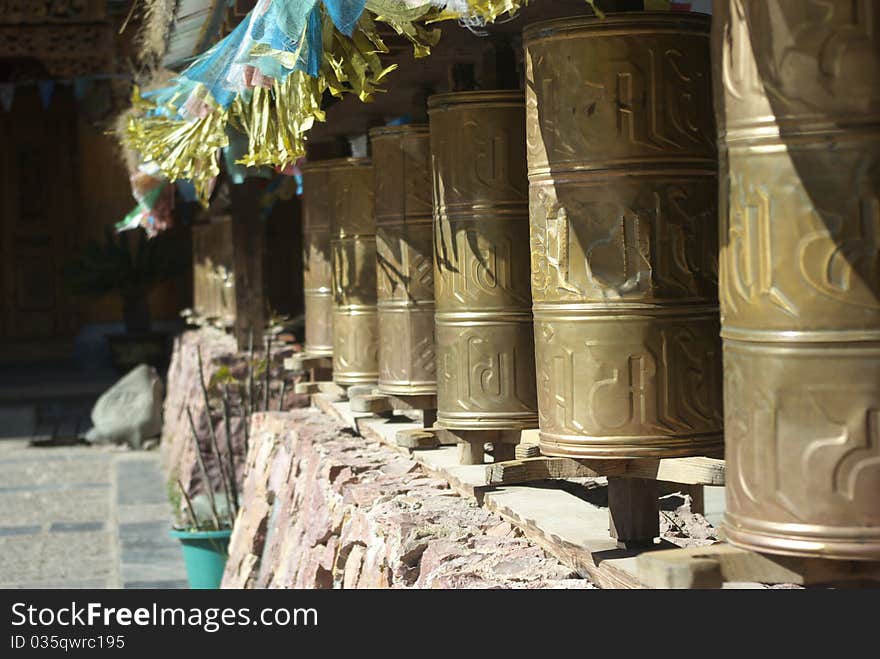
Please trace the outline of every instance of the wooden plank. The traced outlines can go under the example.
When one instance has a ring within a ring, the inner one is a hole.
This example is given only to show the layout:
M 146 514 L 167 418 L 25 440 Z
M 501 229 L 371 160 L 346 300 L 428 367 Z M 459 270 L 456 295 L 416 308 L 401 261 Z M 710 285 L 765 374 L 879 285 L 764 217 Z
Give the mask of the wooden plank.
M 452 489 L 464 497 L 474 499 L 481 503 L 483 497 L 483 493 L 487 486 L 484 465 L 461 465 L 458 461 L 458 448 L 454 446 L 442 446 L 434 450 L 414 452 L 413 456 L 420 465 L 430 474 L 447 481 Z
M 397 446 L 413 450 L 422 450 L 439 448 L 440 444 L 437 434 L 427 429 L 418 428 L 413 430 L 397 430 L 395 434 L 395 439 Z
M 513 484 L 539 480 L 605 476 L 664 480 L 679 483 L 701 485 L 724 485 L 725 464 L 723 460 L 701 457 L 689 458 L 615 460 L 577 460 L 566 458 L 539 457 L 501 462 L 487 467 L 487 480 L 493 484 Z
M 321 393 L 321 382 L 299 382 L 295 384 L 295 393 L 299 395 L 313 395 Z
M 521 431 L 520 440 L 520 444 L 528 444 L 537 446 L 539 443 L 539 429 L 526 429 Z
M 609 535 L 608 508 L 595 505 L 558 487 L 507 486 L 484 491 L 482 504 L 521 529 L 528 538 L 556 557 L 560 561 L 603 588 L 645 588 L 636 575 L 635 550 L 619 549 Z
M 338 400 L 337 397 L 331 394 L 322 393 L 311 396 L 314 405 L 327 414 L 353 430 L 358 430 L 357 425 L 358 419 L 366 417 L 372 417 L 372 415 L 352 412 L 348 401 L 342 400 Z
M 642 458 L 627 461 L 626 477 L 662 480 L 684 484 L 721 486 L 725 484 L 725 461 L 721 459 L 705 457 L 690 457 L 688 458 Z M 597 466 L 604 461 L 592 460 L 590 464 Z
M 458 463 L 457 445 L 446 446 L 440 445 L 434 449 L 414 451 L 410 455 L 427 473 L 447 481 L 452 489 L 462 496 L 480 501 L 483 490 L 487 487 L 485 465 L 462 465 Z M 400 417 L 380 418 L 370 416 L 357 419 L 358 431 L 364 436 L 410 454 L 409 449 L 397 445 L 397 433 L 426 432 L 416 423 L 401 422 Z M 333 403 L 335 409 L 341 408 L 341 403 Z
M 530 458 L 540 457 L 540 451 L 537 445 L 525 443 L 521 443 L 515 446 L 514 459 L 520 460 Z
M 390 399 L 395 410 L 403 410 L 412 411 L 437 409 L 437 399 L 436 395 L 429 394 L 417 395 L 395 395 L 385 394 Z
M 397 434 L 416 433 L 421 431 L 419 424 L 415 422 L 404 421 L 396 417 L 386 417 L 364 416 L 356 420 L 358 432 L 365 438 L 381 443 L 402 453 L 409 455 L 410 449 L 397 443 Z
M 771 584 L 791 584 L 804 585 L 858 581 L 880 580 L 880 562 L 838 561 L 815 558 L 804 558 L 761 554 L 724 543 L 714 545 L 645 553 L 638 557 L 637 564 L 639 578 L 652 588 L 718 588 L 724 582 L 755 582 Z
M 300 353 L 284 359 L 284 367 L 286 370 L 299 371 L 309 370 L 313 368 L 320 369 L 332 369 L 332 358 L 325 356 L 318 356 L 307 353 Z
M 588 477 L 613 476 L 623 476 L 626 472 L 627 466 L 624 461 L 603 461 L 601 472 L 583 461 L 578 461 L 567 458 L 555 458 L 539 457 L 508 461 L 491 464 L 486 466 L 487 482 L 492 485 L 513 484 L 544 480 L 553 480 Z
M 374 414 L 385 414 L 393 412 L 394 408 L 390 398 L 381 394 L 370 394 L 362 395 L 349 395 L 352 410 L 358 412 Z
M 322 381 L 318 383 L 321 393 L 334 397 L 341 398 L 345 398 L 347 394 L 344 388 L 331 381 Z

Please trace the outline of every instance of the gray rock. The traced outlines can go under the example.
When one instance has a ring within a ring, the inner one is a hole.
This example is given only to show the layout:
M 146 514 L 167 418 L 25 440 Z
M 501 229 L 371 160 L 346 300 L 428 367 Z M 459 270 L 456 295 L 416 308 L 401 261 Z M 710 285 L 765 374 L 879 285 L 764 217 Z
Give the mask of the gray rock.
M 86 434 L 86 440 L 92 443 L 105 443 L 126 444 L 134 448 L 140 448 L 145 440 L 158 436 L 162 429 L 162 404 L 164 392 L 162 382 L 154 368 L 141 364 L 128 373 L 101 396 L 92 410 L 91 417 L 94 428 Z

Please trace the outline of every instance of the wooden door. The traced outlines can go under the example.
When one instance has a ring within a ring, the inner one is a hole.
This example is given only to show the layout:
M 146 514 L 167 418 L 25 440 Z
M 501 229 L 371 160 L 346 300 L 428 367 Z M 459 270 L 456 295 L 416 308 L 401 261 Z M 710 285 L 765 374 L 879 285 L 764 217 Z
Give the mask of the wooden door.
M 18 87 L 13 109 L 7 113 L 0 112 L 0 290 L 3 294 L 0 312 L 0 341 L 67 337 L 73 330 L 62 277 L 62 268 L 72 252 L 70 247 L 76 222 L 78 178 L 74 165 L 76 153 L 76 127 L 75 106 L 69 94 L 59 89 L 48 110 L 43 109 L 36 87 Z

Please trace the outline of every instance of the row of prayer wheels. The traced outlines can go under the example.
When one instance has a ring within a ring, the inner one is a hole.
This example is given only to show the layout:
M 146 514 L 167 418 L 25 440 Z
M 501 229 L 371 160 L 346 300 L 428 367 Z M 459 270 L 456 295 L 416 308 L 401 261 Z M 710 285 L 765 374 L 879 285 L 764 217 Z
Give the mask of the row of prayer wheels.
M 829 0 L 821 13 L 799 0 L 717 2 L 711 43 L 709 16 L 683 12 L 647 12 L 554 20 L 525 29 L 526 89 L 437 94 L 428 100 L 429 123 L 371 130 L 372 158 L 315 162 L 306 168 L 307 350 L 332 352 L 336 383 L 372 383 L 391 395 L 438 393 L 437 425 L 452 431 L 539 428 L 544 455 L 598 458 L 640 458 L 715 454 L 725 445 L 728 468 L 726 534 L 731 542 L 761 551 L 845 559 L 880 559 L 880 89 L 880 17 L 847 0 Z

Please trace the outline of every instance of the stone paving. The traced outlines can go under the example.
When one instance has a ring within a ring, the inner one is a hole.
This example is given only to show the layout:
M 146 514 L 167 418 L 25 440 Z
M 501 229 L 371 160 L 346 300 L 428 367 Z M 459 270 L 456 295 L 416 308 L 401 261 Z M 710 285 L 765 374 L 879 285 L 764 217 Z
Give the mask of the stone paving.
M 164 480 L 160 470 L 158 453 L 82 446 L 43 448 L 28 447 L 26 440 L 0 440 L 0 588 L 186 588 L 186 578 L 180 546 L 168 533 L 171 517 Z

